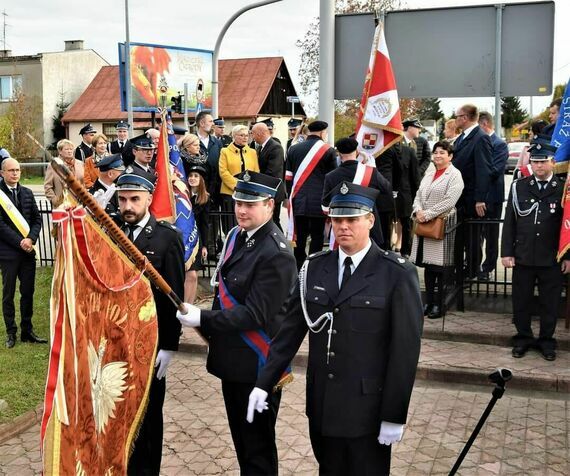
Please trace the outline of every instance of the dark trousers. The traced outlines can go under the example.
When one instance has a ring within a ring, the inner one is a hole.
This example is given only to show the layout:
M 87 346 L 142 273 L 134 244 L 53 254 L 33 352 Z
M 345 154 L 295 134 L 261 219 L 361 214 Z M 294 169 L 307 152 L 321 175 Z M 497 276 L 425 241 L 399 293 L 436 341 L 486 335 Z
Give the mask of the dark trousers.
M 35 279 L 36 267 L 35 254 L 26 254 L 15 252 L 13 259 L 0 261 L 0 266 L 2 273 L 3 290 L 2 303 L 2 310 L 7 334 L 15 335 L 17 332 L 17 325 L 15 319 L 15 310 L 14 299 L 16 288 L 16 280 L 20 281 L 20 299 L 21 333 L 27 333 L 33 330 L 32 322 L 33 308 L 33 298 L 35 286 Z
M 378 212 L 379 217 L 383 243 L 379 247 L 385 250 L 391 250 L 391 238 L 392 234 L 393 212 Z
M 268 398 L 269 409 L 261 413 L 256 412 L 253 423 L 247 423 L 246 418 L 249 396 L 254 387 L 254 383 L 237 383 L 222 381 L 222 390 L 230 429 L 242 476 L 255 475 L 278 475 L 278 457 L 275 439 L 275 427 L 281 396 L 281 391 L 272 393 Z
M 221 197 L 221 210 L 223 213 L 221 219 L 223 233 L 228 234 L 229 230 L 237 225 L 237 222 L 235 218 L 234 201 L 231 195 L 227 195 L 223 194 Z
M 404 255 L 409 256 L 411 253 L 413 237 L 412 232 L 412 219 L 409 217 L 399 217 L 398 220 L 400 222 L 402 230 L 402 237 L 401 242 L 400 253 L 403 257 Z
M 494 224 L 487 224 L 482 226 L 479 256 L 482 256 L 482 251 L 483 241 L 485 241 L 485 259 L 481 266 L 481 271 L 485 273 L 489 273 L 493 272 L 496 266 L 498 255 L 499 230 L 500 226 L 499 223 Z M 485 218 L 492 219 L 500 219 L 502 212 L 503 203 L 498 203 L 494 204 L 489 204 L 486 213 Z
M 147 409 L 134 444 L 134 449 L 128 464 L 128 475 L 133 476 L 158 476 L 160 472 L 162 454 L 163 434 L 163 416 L 162 411 L 166 389 L 166 378 L 160 379 L 156 379 L 156 370 L 151 383 Z
M 326 217 L 298 216 L 293 217 L 295 221 L 296 243 L 294 253 L 299 270 L 307 256 L 306 249 L 306 245 L 308 237 L 311 236 L 311 242 L 309 248 L 309 254 L 315 253 L 322 250 L 324 241 L 324 230 Z
M 429 265 L 425 265 L 424 277 L 426 292 L 426 304 L 431 305 L 436 305 L 442 308 L 443 284 L 443 272 Z
M 516 264 L 513 269 L 512 284 L 512 293 L 514 322 L 517 332 L 513 340 L 515 346 L 531 347 L 535 342 L 531 326 L 531 315 L 535 281 L 538 286 L 540 309 L 540 326 L 539 337 L 535 344 L 541 349 L 546 350 L 555 348 L 556 342 L 553 336 L 556 328 L 562 283 L 562 276 L 559 264 L 547 267 L 538 267 Z
M 378 433 L 355 438 L 348 438 L 326 437 L 310 427 L 310 436 L 312 448 L 319 465 L 319 476 L 330 476 L 334 475 L 347 476 L 390 475 L 391 446 L 380 445 L 377 440 Z
M 462 227 L 463 232 L 465 259 L 465 277 L 470 279 L 478 276 L 481 260 L 480 237 L 482 233 L 483 223 L 472 222 L 471 224 L 463 223 Z M 468 209 L 473 209 L 473 213 L 466 213 L 464 208 L 458 211 L 458 217 L 459 221 L 472 220 L 477 220 L 478 216 L 474 212 L 474 205 Z
M 280 203 L 275 203 L 275 207 L 274 209 L 272 218 L 274 223 L 276 224 L 281 231 L 283 231 L 283 229 L 280 220 L 280 214 L 283 202 L 278 202 Z

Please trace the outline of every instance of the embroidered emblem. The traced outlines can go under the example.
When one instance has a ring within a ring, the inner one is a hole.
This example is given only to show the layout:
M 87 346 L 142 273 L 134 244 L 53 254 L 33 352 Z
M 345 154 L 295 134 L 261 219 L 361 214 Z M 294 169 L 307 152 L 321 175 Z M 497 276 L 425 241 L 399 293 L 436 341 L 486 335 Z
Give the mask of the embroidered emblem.
M 398 262 L 402 264 L 405 263 L 405 259 L 401 258 L 398 258 Z
M 286 247 L 285 243 L 281 242 L 280 241 L 280 246 L 282 249 L 286 249 Z
M 251 248 L 255 243 L 255 239 L 251 238 L 253 239 L 250 239 L 250 240 L 246 242 L 246 246 L 247 248 Z
M 346 195 L 349 191 L 348 187 L 346 183 L 343 183 L 343 184 L 340 189 L 340 193 L 344 195 Z
M 243 176 L 243 181 L 245 182 L 249 182 L 251 180 L 251 176 L 249 175 L 248 171 L 245 171 L 244 175 Z

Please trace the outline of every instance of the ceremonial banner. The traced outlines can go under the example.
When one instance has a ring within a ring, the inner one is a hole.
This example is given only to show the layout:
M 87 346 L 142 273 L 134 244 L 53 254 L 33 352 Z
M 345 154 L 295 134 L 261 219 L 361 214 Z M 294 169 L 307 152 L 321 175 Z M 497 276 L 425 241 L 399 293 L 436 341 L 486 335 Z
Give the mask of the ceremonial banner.
M 153 372 L 158 339 L 156 309 L 150 284 L 142 274 L 80 207 L 54 211 L 53 220 L 58 226 L 56 259 L 50 304 L 50 326 L 51 346 L 40 435 L 44 475 L 111 475 L 126 474 L 130 452 L 145 412 Z
M 383 26 L 380 22 L 376 29 L 363 91 L 356 129 L 356 138 L 359 144 L 358 152 L 365 157 L 376 157 L 392 145 L 400 140 L 403 134 L 395 79 L 384 35 Z
M 558 148 L 555 154 L 556 167 L 554 173 L 567 172 L 570 166 L 570 79 L 566 87 L 554 133 L 552 137 L 551 144 Z M 568 174 L 566 181 L 562 204 L 564 208 L 559 243 L 558 259 L 561 260 L 570 247 L 570 174 Z
M 174 134 L 172 121 L 169 114 L 163 113 L 157 156 L 156 167 L 157 180 L 152 202 L 150 206 L 150 210 L 157 220 L 166 220 L 175 225 L 182 233 L 185 256 L 185 266 L 187 271 L 194 262 L 198 249 L 199 234 L 191 203 L 187 179 Z

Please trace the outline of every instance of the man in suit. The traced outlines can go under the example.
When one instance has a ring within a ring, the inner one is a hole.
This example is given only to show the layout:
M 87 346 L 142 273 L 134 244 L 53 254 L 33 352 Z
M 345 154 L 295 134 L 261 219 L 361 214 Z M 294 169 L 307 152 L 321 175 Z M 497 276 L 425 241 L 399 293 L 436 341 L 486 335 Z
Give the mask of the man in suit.
M 128 134 L 130 126 L 126 121 L 120 120 L 116 125 L 117 139 L 109 143 L 107 147 L 110 154 L 114 154 L 121 153 L 124 165 L 130 165 L 134 160 L 134 156 L 132 150 L 132 143 L 128 138 Z
M 418 165 L 419 178 L 423 177 L 425 171 L 431 162 L 431 153 L 428 141 L 419 135 L 423 127 L 419 119 L 416 118 L 403 121 L 404 137 L 405 145 L 412 148 L 415 152 Z
M 489 135 L 485 133 L 477 123 L 479 115 L 477 107 L 471 104 L 466 104 L 456 109 L 456 119 L 457 127 L 463 131 L 456 140 L 454 144 L 454 150 L 453 165 L 461 172 L 464 183 L 463 193 L 457 204 L 459 220 L 482 218 L 486 216 L 488 207 L 486 202 L 491 184 L 491 178 L 493 158 L 492 145 Z M 479 249 L 479 230 L 473 231 L 473 225 L 463 226 L 466 258 L 466 270 L 468 278 L 476 278 L 481 260 Z
M 118 200 L 116 192 L 115 182 L 121 174 L 125 171 L 121 153 L 117 153 L 105 157 L 98 162 L 95 166 L 99 169 L 99 176 L 89 191 L 110 216 L 115 216 L 118 212 Z
M 336 167 L 336 154 L 333 148 L 326 143 L 328 124 L 324 121 L 317 120 L 308 125 L 309 133 L 306 140 L 293 146 L 288 150 L 286 165 L 286 182 L 289 206 L 289 226 L 287 235 L 288 239 L 297 242 L 294 251 L 299 269 L 307 256 L 306 249 L 307 240 L 310 236 L 311 241 L 308 252 L 311 254 L 322 250 L 324 239 L 324 229 L 326 217 L 321 209 L 321 201 L 325 175 Z
M 479 125 L 484 132 L 489 135 L 492 145 L 491 181 L 486 202 L 488 206 L 485 218 L 499 220 L 502 214 L 504 198 L 504 178 L 505 168 L 508 157 L 508 147 L 505 141 L 498 137 L 494 130 L 494 125 L 493 116 L 487 112 L 480 112 L 478 121 Z M 481 266 L 478 279 L 482 281 L 488 281 L 490 272 L 491 274 L 495 268 L 498 257 L 499 223 L 484 225 L 482 231 L 480 245 L 485 241 L 485 259 Z M 482 250 L 478 253 L 482 257 Z
M 117 181 L 120 218 L 123 222 L 122 228 L 126 235 L 157 270 L 178 296 L 183 296 L 184 288 L 184 251 L 180 232 L 167 222 L 159 222 L 149 212 L 156 176 L 135 169 L 133 173 L 123 173 Z M 177 309 L 167 296 L 153 286 L 153 293 L 157 312 L 158 328 L 158 348 L 155 365 L 155 369 L 150 388 L 148 405 L 135 442 L 133 452 L 129 460 L 128 475 L 159 475 L 162 452 L 163 420 L 162 409 L 164 401 L 166 384 L 165 379 L 167 369 L 175 353 L 178 349 L 181 327 L 176 315 Z
M 336 187 L 330 204 L 329 215 L 340 247 L 334 251 L 325 251 L 309 257 L 303 267 L 282 327 L 272 342 L 269 359 L 261 371 L 249 399 L 247 418 L 255 423 L 254 411 L 263 412 L 266 399 L 288 363 L 294 356 L 310 328 L 306 410 L 312 447 L 322 475 L 388 475 L 390 471 L 390 445 L 401 439 L 414 382 L 419 355 L 423 318 L 418 276 L 414 265 L 392 252 L 380 250 L 369 238 L 369 232 L 374 224 L 373 206 L 378 191 L 344 181 Z
M 36 259 L 34 247 L 41 230 L 42 220 L 31 190 L 19 184 L 21 172 L 19 162 L 11 157 L 2 161 L 1 170 L 3 180 L 0 184 L 0 265 L 3 283 L 2 308 L 7 335 L 6 348 L 13 348 L 16 342 L 17 327 L 15 317 L 14 297 L 16 288 L 16 281 L 20 280 L 20 292 L 21 338 L 22 342 L 41 343 L 47 343 L 47 340 L 40 338 L 34 333 L 32 324 L 34 287 L 35 283 Z
M 272 137 L 267 125 L 263 122 L 259 122 L 254 125 L 252 129 L 252 135 L 256 145 L 255 149 L 257 153 L 260 172 L 267 175 L 277 178 L 281 180 L 281 185 L 280 196 L 285 198 L 284 171 L 284 154 L 282 146 Z M 275 202 L 273 220 L 278 227 L 282 230 L 280 219 L 280 215 L 282 204 L 282 202 Z
M 501 250 L 502 264 L 507 268 L 513 268 L 512 285 L 513 319 L 517 333 L 513 340 L 512 356 L 516 358 L 523 357 L 531 347 L 537 347 L 545 359 L 551 361 L 556 359 L 556 341 L 553 337 L 559 312 L 560 297 L 562 288 L 562 273 L 570 273 L 570 260 L 567 252 L 561 265 L 556 261 L 563 213 L 561 202 L 565 186 L 563 182 L 553 174 L 554 166 L 553 158 L 556 148 L 548 144 L 533 144 L 528 148 L 533 175 L 514 181 L 509 194 L 503 227 Z M 535 283 L 538 287 L 540 307 L 540 325 L 539 338 L 535 340 L 531 326 L 532 303 Z
M 93 155 L 93 150 L 91 144 L 93 138 L 97 132 L 89 122 L 88 124 L 81 128 L 79 133 L 82 137 L 82 142 L 75 150 L 74 155 L 75 159 L 85 162 L 86 158 Z
M 249 394 L 253 388 L 259 372 L 267 358 L 268 346 L 282 324 L 284 311 L 296 278 L 296 268 L 294 256 L 282 233 L 272 220 L 273 208 L 279 192 L 279 179 L 255 172 L 246 171 L 241 173 L 234 191 L 235 213 L 238 225 L 229 232 L 214 279 L 219 281 L 212 310 L 208 312 L 186 303 L 187 314 L 177 314 L 183 325 L 190 327 L 201 326 L 201 331 L 209 340 L 207 367 L 209 372 L 221 379 L 223 395 L 229 424 L 242 475 L 276 475 L 278 471 L 277 452 L 275 442 L 275 424 L 281 396 L 280 390 L 274 392 L 268 402 L 269 411 L 252 425 L 245 421 Z
M 132 139 L 134 160 L 126 169 L 127 174 L 136 171 L 141 171 L 146 173 L 155 174 L 155 170 L 151 165 L 154 156 L 154 152 L 156 148 L 152 139 L 145 134 Z
M 389 181 L 380 174 L 374 165 L 365 165 L 360 163 L 357 159 L 357 154 L 358 143 L 353 137 L 340 138 L 336 143 L 335 147 L 339 154 L 341 162 L 339 167 L 328 173 L 325 177 L 322 199 L 322 210 L 328 215 L 329 208 L 331 197 L 331 191 L 340 183 L 344 181 L 348 181 L 377 190 L 379 192 L 375 202 L 374 209 L 375 223 L 370 235 L 371 239 L 375 243 L 382 249 L 384 245 L 384 239 L 377 210 L 384 207 L 386 202 L 393 205 L 392 187 Z
M 550 124 L 545 127 L 542 131 L 542 134 L 551 138 L 554 133 L 559 115 L 562 101 L 562 98 L 556 98 L 550 103 L 549 108 L 549 118 Z
M 201 154 L 207 157 L 209 170 L 215 171 L 219 171 L 219 162 L 220 152 L 222 148 L 222 142 L 213 135 L 213 127 L 214 123 L 211 114 L 205 112 L 201 112 L 196 115 L 197 135 L 200 140 L 200 150 Z M 210 189 L 208 190 L 216 206 L 219 202 L 221 180 L 218 172 L 210 180 Z

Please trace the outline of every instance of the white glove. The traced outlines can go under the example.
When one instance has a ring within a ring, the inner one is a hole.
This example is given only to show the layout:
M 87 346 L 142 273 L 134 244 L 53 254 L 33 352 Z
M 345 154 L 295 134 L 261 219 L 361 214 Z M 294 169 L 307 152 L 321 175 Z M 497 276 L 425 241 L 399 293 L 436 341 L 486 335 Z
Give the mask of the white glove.
M 159 349 L 155 362 L 155 368 L 158 367 L 156 374 L 156 376 L 159 380 L 165 377 L 168 367 L 174 355 L 174 351 Z
M 260 413 L 268 409 L 268 404 L 266 401 L 269 393 L 257 387 L 255 387 L 251 392 L 249 396 L 249 400 L 248 404 L 246 420 L 250 423 L 252 423 L 254 419 L 254 409 Z
M 382 421 L 378 438 L 379 443 L 385 445 L 390 445 L 394 443 L 398 442 L 402 439 L 404 425 L 398 424 Z
M 201 311 L 198 307 L 188 303 L 183 303 L 186 308 L 186 312 L 184 313 L 178 310 L 176 316 L 180 321 L 183 326 L 187 327 L 191 327 L 195 328 L 200 326 L 200 320 Z

